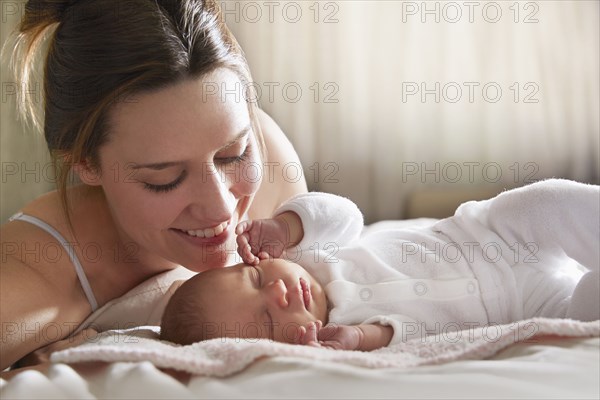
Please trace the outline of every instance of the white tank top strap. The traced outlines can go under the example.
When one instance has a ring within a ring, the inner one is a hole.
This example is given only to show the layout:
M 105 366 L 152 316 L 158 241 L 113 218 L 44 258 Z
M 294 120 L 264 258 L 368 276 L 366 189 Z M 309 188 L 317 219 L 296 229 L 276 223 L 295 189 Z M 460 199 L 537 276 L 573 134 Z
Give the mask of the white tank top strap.
M 10 216 L 9 221 L 18 220 L 28 222 L 44 230 L 53 236 L 66 250 L 75 268 L 76 273 L 93 312 L 98 309 L 98 304 L 92 290 L 84 271 L 75 253 L 74 248 L 56 229 L 38 218 L 18 212 L 11 217 Z

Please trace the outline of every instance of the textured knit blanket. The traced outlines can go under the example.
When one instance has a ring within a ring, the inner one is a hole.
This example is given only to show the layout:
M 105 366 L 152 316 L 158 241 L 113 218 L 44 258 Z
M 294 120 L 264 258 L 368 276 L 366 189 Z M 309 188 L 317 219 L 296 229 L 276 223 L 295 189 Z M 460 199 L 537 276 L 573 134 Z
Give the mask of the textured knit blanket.
M 81 345 L 54 353 L 51 357 L 52 362 L 72 363 L 93 361 L 112 362 L 130 362 L 149 361 L 160 368 L 170 368 L 200 375 L 224 377 L 240 371 L 262 357 L 288 356 L 343 363 L 369 368 L 412 367 L 422 365 L 440 364 L 458 360 L 488 358 L 511 345 L 519 342 L 534 343 L 546 336 L 561 337 L 600 337 L 600 321 L 584 322 L 565 319 L 554 319 L 536 318 L 503 325 L 494 325 L 459 331 L 447 331 L 376 350 L 371 352 L 345 351 L 280 343 L 264 339 L 254 340 L 229 338 L 215 339 L 184 346 L 158 340 L 158 327 L 148 326 L 125 330 L 114 330 L 101 333 Z

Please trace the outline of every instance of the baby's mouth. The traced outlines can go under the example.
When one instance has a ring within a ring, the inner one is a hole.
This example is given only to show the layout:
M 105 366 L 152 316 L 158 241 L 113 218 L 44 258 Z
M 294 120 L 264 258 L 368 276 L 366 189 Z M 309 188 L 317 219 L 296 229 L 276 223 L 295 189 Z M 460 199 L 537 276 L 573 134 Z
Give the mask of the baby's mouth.
M 302 292 L 302 297 L 305 308 L 308 312 L 311 301 L 310 283 L 306 281 L 302 278 L 299 278 L 301 288 Z

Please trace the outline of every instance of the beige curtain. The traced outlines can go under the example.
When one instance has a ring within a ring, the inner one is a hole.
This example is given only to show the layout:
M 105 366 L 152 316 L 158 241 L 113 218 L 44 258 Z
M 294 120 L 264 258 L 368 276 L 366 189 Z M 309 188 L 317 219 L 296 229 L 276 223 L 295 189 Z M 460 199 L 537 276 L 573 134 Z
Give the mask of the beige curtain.
M 442 193 L 441 198 L 459 190 L 471 194 L 475 188 L 494 191 L 520 185 L 530 180 L 554 176 L 599 183 L 599 4 L 597 0 L 444 2 L 428 1 L 224 1 L 220 2 L 227 22 L 244 48 L 260 92 L 260 104 L 280 125 L 298 150 L 310 189 L 347 195 L 361 207 L 368 221 L 407 217 L 407 204 L 419 203 L 418 193 Z M 44 177 L 45 153 L 44 142 L 16 122 L 9 87 L 3 84 L 2 119 L 2 221 L 31 198 L 52 188 L 53 181 Z M 2 39 L 17 21 L 12 14 L 3 14 Z M 26 174 L 25 169 L 34 170 L 38 164 L 41 172 Z M 2 68 L 2 83 L 11 81 Z
M 597 1 L 569 1 L 427 2 L 393 1 L 347 1 L 221 2 L 227 22 L 244 48 L 256 81 L 264 88 L 259 104 L 275 118 L 299 151 L 311 189 L 329 191 L 349 196 L 358 203 L 369 221 L 404 217 L 408 199 L 416 192 L 442 188 L 448 191 L 490 187 L 496 190 L 551 176 L 598 182 L 599 156 L 599 9 Z

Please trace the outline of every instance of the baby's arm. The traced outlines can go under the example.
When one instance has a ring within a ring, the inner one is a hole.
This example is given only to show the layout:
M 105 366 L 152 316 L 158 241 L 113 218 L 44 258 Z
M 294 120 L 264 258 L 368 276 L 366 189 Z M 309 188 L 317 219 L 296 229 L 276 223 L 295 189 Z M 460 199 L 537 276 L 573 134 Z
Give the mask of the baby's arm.
M 302 239 L 304 234 L 301 219 L 297 214 L 291 211 L 287 211 L 278 215 L 271 219 L 249 220 L 241 222 L 236 228 L 238 252 L 245 263 L 256 265 L 260 259 L 271 257 L 280 257 L 286 248 L 297 245 Z
M 312 246 L 322 247 L 334 243 L 339 246 L 358 238 L 363 227 L 363 217 L 357 206 L 348 199 L 328 193 L 311 192 L 295 196 L 279 207 L 271 219 L 251 220 L 241 222 L 236 228 L 238 251 L 244 262 L 252 264 L 258 263 L 259 259 L 269 257 L 280 257 L 285 249 L 297 246 L 301 249 L 308 248 Z
M 362 324 L 357 326 L 362 332 L 362 339 L 357 350 L 364 351 L 371 351 L 386 346 L 390 343 L 394 333 L 393 327 L 376 324 Z
M 386 346 L 391 342 L 394 332 L 392 327 L 376 324 L 345 325 L 335 324 L 330 324 L 322 328 L 319 321 L 316 323 L 309 323 L 307 327 L 301 327 L 297 336 L 297 343 L 319 347 L 325 347 L 340 350 L 347 350 L 370 351 Z
M 347 198 L 327 193 L 313 192 L 296 195 L 282 205 L 275 211 L 275 215 L 286 212 L 291 211 L 300 217 L 303 230 L 302 240 L 297 244 L 300 249 L 314 249 L 315 243 L 319 248 L 333 242 L 339 246 L 343 246 L 359 237 L 364 226 L 362 213 L 354 203 Z

